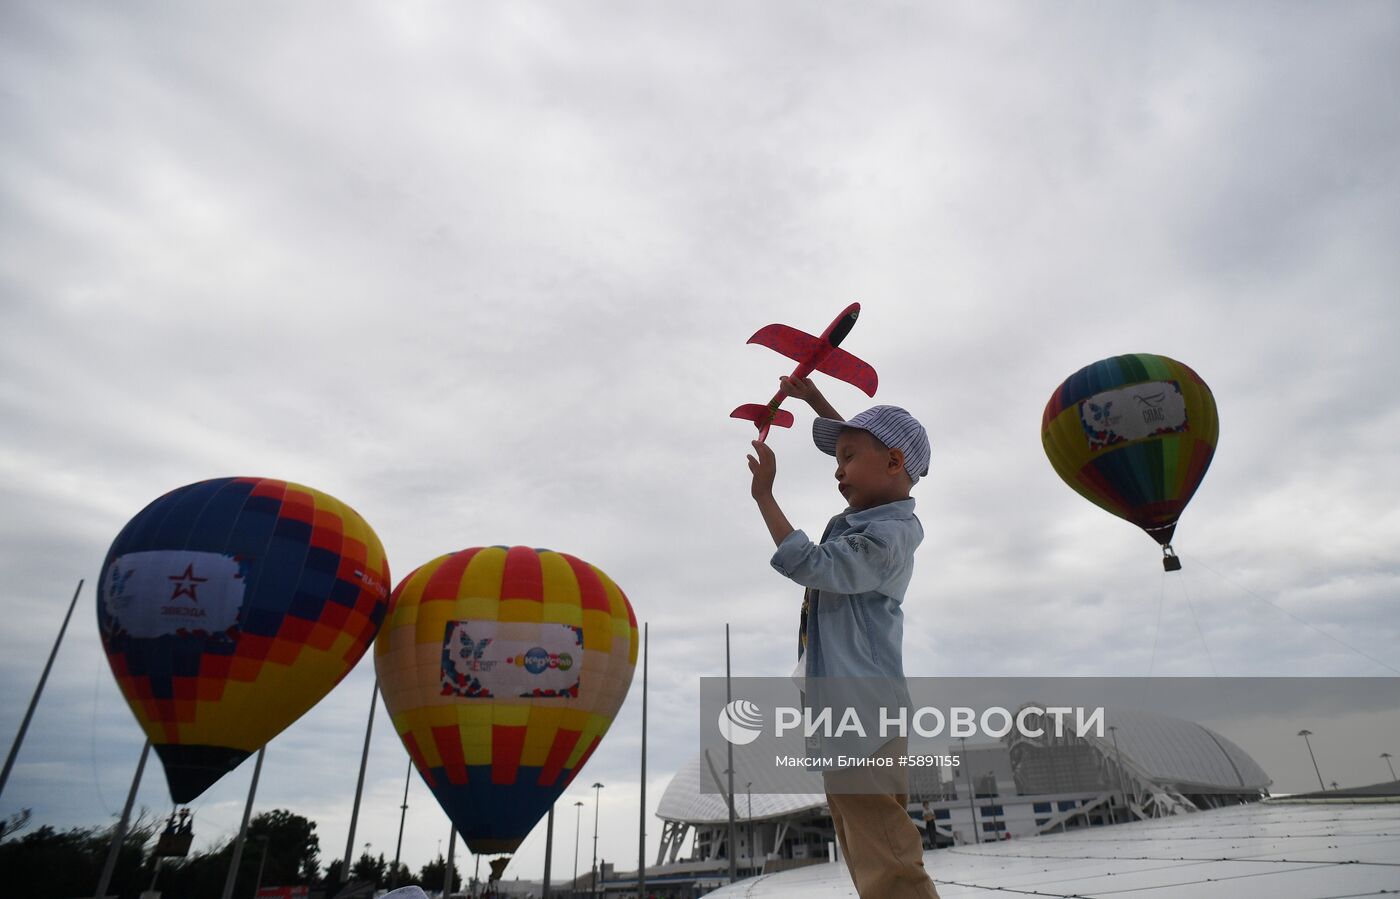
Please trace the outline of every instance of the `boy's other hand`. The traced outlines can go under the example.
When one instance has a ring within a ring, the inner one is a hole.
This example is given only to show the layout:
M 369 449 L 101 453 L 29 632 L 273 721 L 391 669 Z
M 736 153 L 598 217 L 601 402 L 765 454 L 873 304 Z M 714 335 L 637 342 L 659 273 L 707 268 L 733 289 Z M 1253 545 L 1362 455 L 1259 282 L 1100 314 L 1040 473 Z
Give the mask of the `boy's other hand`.
M 779 377 L 781 391 L 785 394 L 810 403 L 815 399 L 823 396 L 810 378 L 792 377 L 785 374 Z
M 751 442 L 757 455 L 748 455 L 747 459 L 752 476 L 751 495 L 756 500 L 771 497 L 776 476 L 777 466 L 775 452 L 765 443 L 756 440 Z
M 751 492 L 775 545 L 780 545 L 794 530 L 782 511 L 773 495 L 772 491 L 777 469 L 776 456 L 772 449 L 760 441 L 752 441 L 755 454 L 747 457 L 753 477 Z

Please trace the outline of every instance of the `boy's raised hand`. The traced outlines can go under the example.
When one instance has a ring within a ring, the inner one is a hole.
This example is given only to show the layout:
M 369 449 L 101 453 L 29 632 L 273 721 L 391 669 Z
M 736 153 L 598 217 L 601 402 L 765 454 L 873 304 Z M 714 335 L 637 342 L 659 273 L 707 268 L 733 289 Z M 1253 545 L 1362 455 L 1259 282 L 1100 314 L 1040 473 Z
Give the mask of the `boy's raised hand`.
M 756 500 L 772 497 L 773 489 L 777 470 L 776 455 L 767 444 L 756 440 L 751 442 L 757 455 L 746 456 L 752 476 L 751 495 Z
M 781 391 L 785 394 L 809 402 L 812 396 L 821 396 L 820 392 L 809 378 L 787 376 L 782 374 L 779 378 Z
M 840 416 L 810 378 L 797 378 L 784 375 L 779 378 L 781 392 L 785 394 L 806 402 L 820 417 L 841 420 Z
M 751 492 L 775 545 L 781 544 L 785 538 L 793 532 L 793 528 L 786 518 L 773 495 L 773 489 L 777 468 L 775 452 L 765 443 L 753 440 L 752 444 L 756 454 L 747 456 L 750 470 L 753 476 Z

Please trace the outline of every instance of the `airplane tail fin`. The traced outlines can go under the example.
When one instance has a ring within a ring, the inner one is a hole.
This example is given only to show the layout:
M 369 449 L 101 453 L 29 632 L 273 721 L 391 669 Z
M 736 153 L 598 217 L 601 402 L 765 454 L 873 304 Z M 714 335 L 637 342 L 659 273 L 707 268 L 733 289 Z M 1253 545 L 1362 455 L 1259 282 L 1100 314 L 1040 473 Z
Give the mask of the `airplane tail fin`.
M 729 417 L 753 421 L 760 431 L 766 431 L 767 427 L 774 426 L 789 428 L 796 422 L 792 413 L 782 409 L 772 409 L 769 405 L 759 404 L 748 404 L 737 407 Z

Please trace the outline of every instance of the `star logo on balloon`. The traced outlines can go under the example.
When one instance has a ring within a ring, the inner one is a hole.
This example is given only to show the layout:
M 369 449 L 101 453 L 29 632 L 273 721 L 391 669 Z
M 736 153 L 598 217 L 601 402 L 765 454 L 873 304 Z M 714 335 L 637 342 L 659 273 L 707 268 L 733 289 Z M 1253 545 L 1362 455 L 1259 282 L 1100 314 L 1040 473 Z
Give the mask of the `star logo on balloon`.
M 175 582 L 174 591 L 171 597 L 172 601 L 186 595 L 194 602 L 198 602 L 196 591 L 199 584 L 207 582 L 208 577 L 197 577 L 193 572 L 193 565 L 189 564 L 181 575 L 170 576 L 168 579 Z

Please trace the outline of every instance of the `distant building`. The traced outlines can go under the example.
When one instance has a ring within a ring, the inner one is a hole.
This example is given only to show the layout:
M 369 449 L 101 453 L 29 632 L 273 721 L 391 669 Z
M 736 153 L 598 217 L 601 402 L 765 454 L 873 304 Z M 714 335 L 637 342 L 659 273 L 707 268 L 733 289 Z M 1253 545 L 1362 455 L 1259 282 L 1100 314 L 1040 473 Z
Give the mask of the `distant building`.
M 1001 742 L 963 745 L 959 740 L 940 750 L 961 759 L 956 769 L 911 768 L 909 812 L 931 848 L 1012 838 L 1190 813 L 1203 809 L 1256 801 L 1266 796 L 1272 780 L 1248 754 L 1222 735 L 1189 721 L 1140 713 L 1114 712 L 1106 717 L 1104 737 L 1045 736 L 1035 739 L 1010 736 Z M 656 814 L 664 822 L 659 855 L 646 873 L 647 895 L 665 899 L 692 899 L 729 882 L 729 807 L 724 794 L 700 792 L 702 759 L 697 757 L 679 769 L 661 797 Z M 834 832 L 824 796 L 749 793 L 736 773 L 733 856 L 738 879 L 827 861 L 835 857 Z M 606 895 L 620 899 L 637 895 L 637 872 L 609 872 L 602 885 Z M 950 781 L 939 774 L 957 772 Z

